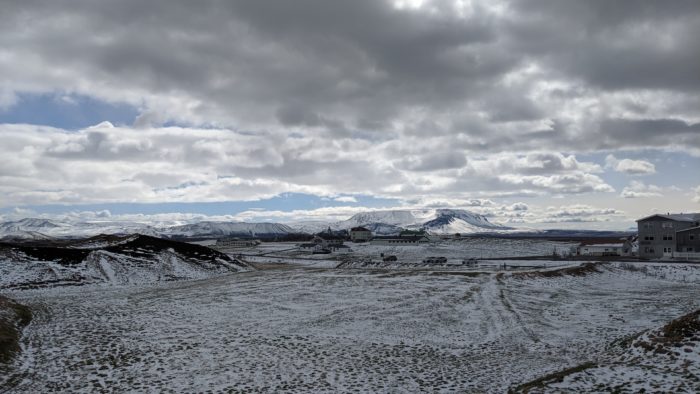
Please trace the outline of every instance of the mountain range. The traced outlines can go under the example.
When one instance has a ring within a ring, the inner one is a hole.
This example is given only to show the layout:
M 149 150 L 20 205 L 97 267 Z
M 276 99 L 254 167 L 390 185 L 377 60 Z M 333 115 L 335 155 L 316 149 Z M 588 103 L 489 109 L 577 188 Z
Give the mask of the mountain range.
M 417 230 L 421 229 L 433 234 L 447 234 L 462 233 L 466 234 L 481 233 L 496 233 L 509 232 L 516 229 L 491 222 L 485 216 L 460 209 L 435 209 L 433 210 L 392 210 L 357 213 L 347 220 L 338 224 L 338 229 L 346 229 L 358 226 L 368 227 L 371 231 L 374 227 L 378 233 L 394 233 L 402 229 Z
M 264 222 L 258 223 L 203 221 L 185 224 L 150 224 L 138 222 L 105 220 L 85 221 L 62 221 L 39 218 L 27 218 L 15 221 L 0 222 L 0 238 L 6 241 L 19 240 L 45 240 L 55 238 L 75 238 L 88 237 L 100 234 L 139 234 L 176 239 L 191 238 L 252 237 L 265 238 L 302 233 L 313 234 L 330 228 L 335 231 L 348 230 L 362 225 L 378 235 L 394 235 L 405 229 L 416 230 L 421 229 L 433 234 L 467 234 L 484 233 L 497 234 L 510 233 L 519 230 L 489 221 L 485 216 L 464 210 L 454 209 L 419 209 L 417 210 L 383 210 L 358 213 L 345 220 L 334 222 L 315 221 L 284 224 Z

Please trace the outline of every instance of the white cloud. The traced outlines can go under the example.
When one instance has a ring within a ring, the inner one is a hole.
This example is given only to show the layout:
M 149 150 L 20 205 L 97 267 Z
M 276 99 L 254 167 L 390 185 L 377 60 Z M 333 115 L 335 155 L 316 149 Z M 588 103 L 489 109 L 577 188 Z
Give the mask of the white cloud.
M 624 198 L 635 198 L 654 197 L 658 197 L 662 196 L 662 189 L 656 185 L 646 184 L 640 181 L 631 181 L 629 185 L 624 188 L 621 193 L 620 196 Z
M 502 175 L 497 178 L 504 184 L 512 185 L 528 189 L 543 189 L 553 193 L 573 194 L 578 193 L 601 192 L 614 192 L 614 188 L 606 183 L 599 177 L 595 175 L 579 172 L 574 172 L 569 174 L 521 176 L 512 174 Z
M 352 203 L 356 203 L 358 202 L 356 198 L 352 196 L 342 196 L 340 197 L 334 198 L 334 201 L 339 202 Z
M 644 7 L 598 2 L 561 1 L 555 6 L 508 0 L 488 5 L 436 0 L 402 2 L 421 5 L 397 8 L 388 0 L 279 2 L 274 8 L 255 1 L 196 2 L 175 0 L 150 5 L 158 18 L 150 18 L 138 0 L 74 3 L 56 0 L 47 2 L 5 2 L 0 17 L 0 111 L 26 110 L 24 98 L 48 95 L 78 111 L 86 98 L 131 107 L 138 113 L 132 127 L 115 127 L 107 122 L 78 132 L 28 125 L 0 125 L 0 206 L 126 202 L 195 202 L 263 199 L 287 192 L 309 193 L 331 199 L 365 195 L 400 199 L 404 205 L 469 207 L 519 220 L 540 215 L 532 200 L 565 198 L 596 202 L 615 190 L 601 165 L 579 158 L 610 151 L 604 168 L 630 175 L 650 175 L 662 170 L 649 161 L 614 157 L 629 151 L 680 152 L 700 157 L 700 107 L 697 48 L 700 8 L 692 2 L 651 2 Z M 626 197 L 657 195 L 655 186 L 631 184 L 621 193 Z M 663 40 L 648 40 L 649 25 L 662 34 Z M 699 198 L 666 188 L 668 197 Z M 671 180 L 686 191 L 692 186 L 681 178 Z M 518 201 L 526 199 L 528 209 L 515 209 Z M 592 32 L 582 46 L 580 31 Z M 625 203 L 645 205 L 642 199 Z
M 298 131 L 293 137 L 284 132 L 246 133 L 229 129 L 168 127 L 138 129 L 103 123 L 83 130 L 73 131 L 30 125 L 0 125 L 3 141 L 0 147 L 0 192 L 3 206 L 127 202 L 198 202 L 265 199 L 287 192 L 305 193 L 336 198 L 341 202 L 357 202 L 352 195 L 367 195 L 413 201 L 420 199 L 429 205 L 476 206 L 491 203 L 492 196 L 610 192 L 613 188 L 596 175 L 601 168 L 594 163 L 578 161 L 575 156 L 558 153 L 512 153 L 482 154 L 471 159 L 464 168 L 446 169 L 439 166 L 432 170 L 423 167 L 418 171 L 398 166 L 396 157 L 408 152 L 420 157 L 422 146 L 430 156 L 433 149 L 451 149 L 445 136 L 429 138 L 419 147 L 411 140 L 397 140 L 378 142 L 350 138 L 318 139 Z
M 694 189 L 694 194 L 695 194 L 692 200 L 695 202 L 700 203 L 700 185 Z
M 623 159 L 621 160 L 617 159 L 614 155 L 611 154 L 606 157 L 606 167 L 614 170 L 615 171 L 631 175 L 647 175 L 656 173 L 656 169 L 654 164 L 650 162 L 642 160 Z

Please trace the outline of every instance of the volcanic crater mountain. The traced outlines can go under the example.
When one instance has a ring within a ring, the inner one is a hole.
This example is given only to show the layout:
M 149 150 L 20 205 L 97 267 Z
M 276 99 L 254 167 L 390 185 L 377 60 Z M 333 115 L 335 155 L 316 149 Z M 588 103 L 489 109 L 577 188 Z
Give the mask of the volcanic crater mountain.
M 336 228 L 341 229 L 347 229 L 358 226 L 363 226 L 378 234 L 392 234 L 397 233 L 404 229 L 416 230 L 421 229 L 433 234 L 463 233 L 467 234 L 478 233 L 488 233 L 509 232 L 516 229 L 490 222 L 486 216 L 459 209 L 437 209 L 433 210 L 392 210 L 357 213 L 347 220 L 337 223 Z

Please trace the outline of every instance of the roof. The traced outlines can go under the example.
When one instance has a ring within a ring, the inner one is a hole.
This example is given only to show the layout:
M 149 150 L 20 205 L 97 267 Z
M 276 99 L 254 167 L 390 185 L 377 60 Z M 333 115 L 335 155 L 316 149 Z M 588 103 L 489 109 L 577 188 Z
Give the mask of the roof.
M 613 247 L 622 247 L 623 245 L 622 241 L 621 243 L 617 243 L 601 244 L 585 244 L 579 245 L 582 247 L 604 247 L 608 248 Z
M 676 231 L 677 233 L 689 231 L 696 230 L 700 230 L 700 226 L 694 226 L 696 227 L 692 227 L 681 230 Z
M 627 242 L 631 242 L 630 241 L 629 239 L 621 239 L 617 241 L 616 241 L 608 239 L 606 240 L 592 240 L 584 241 L 579 244 L 579 247 L 588 246 L 607 246 L 614 245 L 618 246 L 623 245 Z
M 354 227 L 349 230 L 351 231 L 362 231 L 371 232 L 370 230 L 364 227 L 358 226 L 360 227 Z
M 318 233 L 320 234 L 316 234 L 316 236 L 325 240 L 342 240 L 346 239 L 344 237 L 332 234 L 324 233 Z
M 694 222 L 700 220 L 700 213 L 682 213 L 678 214 L 656 214 L 645 217 L 637 220 L 639 222 L 651 219 L 657 217 L 669 220 L 684 222 Z

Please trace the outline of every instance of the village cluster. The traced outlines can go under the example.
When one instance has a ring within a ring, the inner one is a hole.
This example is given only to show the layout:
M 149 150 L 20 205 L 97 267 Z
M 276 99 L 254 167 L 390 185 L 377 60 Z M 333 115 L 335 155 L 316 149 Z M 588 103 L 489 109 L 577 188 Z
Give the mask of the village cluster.
M 672 214 L 656 214 L 637 220 L 638 228 L 637 234 L 618 239 L 600 238 L 588 238 L 562 254 L 573 256 L 608 256 L 637 257 L 645 259 L 666 259 L 695 260 L 700 259 L 700 213 L 684 213 Z M 330 227 L 326 230 L 310 236 L 304 242 L 293 244 L 297 251 L 310 254 L 347 254 L 353 252 L 353 247 L 347 244 L 364 244 L 394 247 L 429 245 L 437 242 L 462 238 L 460 234 L 433 235 L 421 230 L 403 230 L 399 234 L 390 236 L 377 235 L 365 227 L 360 226 L 345 230 L 333 231 Z M 251 248 L 260 244 L 261 240 L 233 238 L 217 240 L 215 247 L 220 249 Z M 429 257 L 424 260 L 429 263 L 440 260 L 440 257 Z M 396 257 L 382 255 L 387 262 Z
M 695 260 L 700 259 L 700 213 L 680 213 L 674 214 L 669 213 L 665 214 L 656 214 L 637 220 L 638 228 L 637 235 L 629 237 L 616 243 L 598 243 L 594 242 L 582 243 L 577 250 L 577 254 L 582 255 L 605 256 L 637 256 L 644 259 L 662 259 Z

